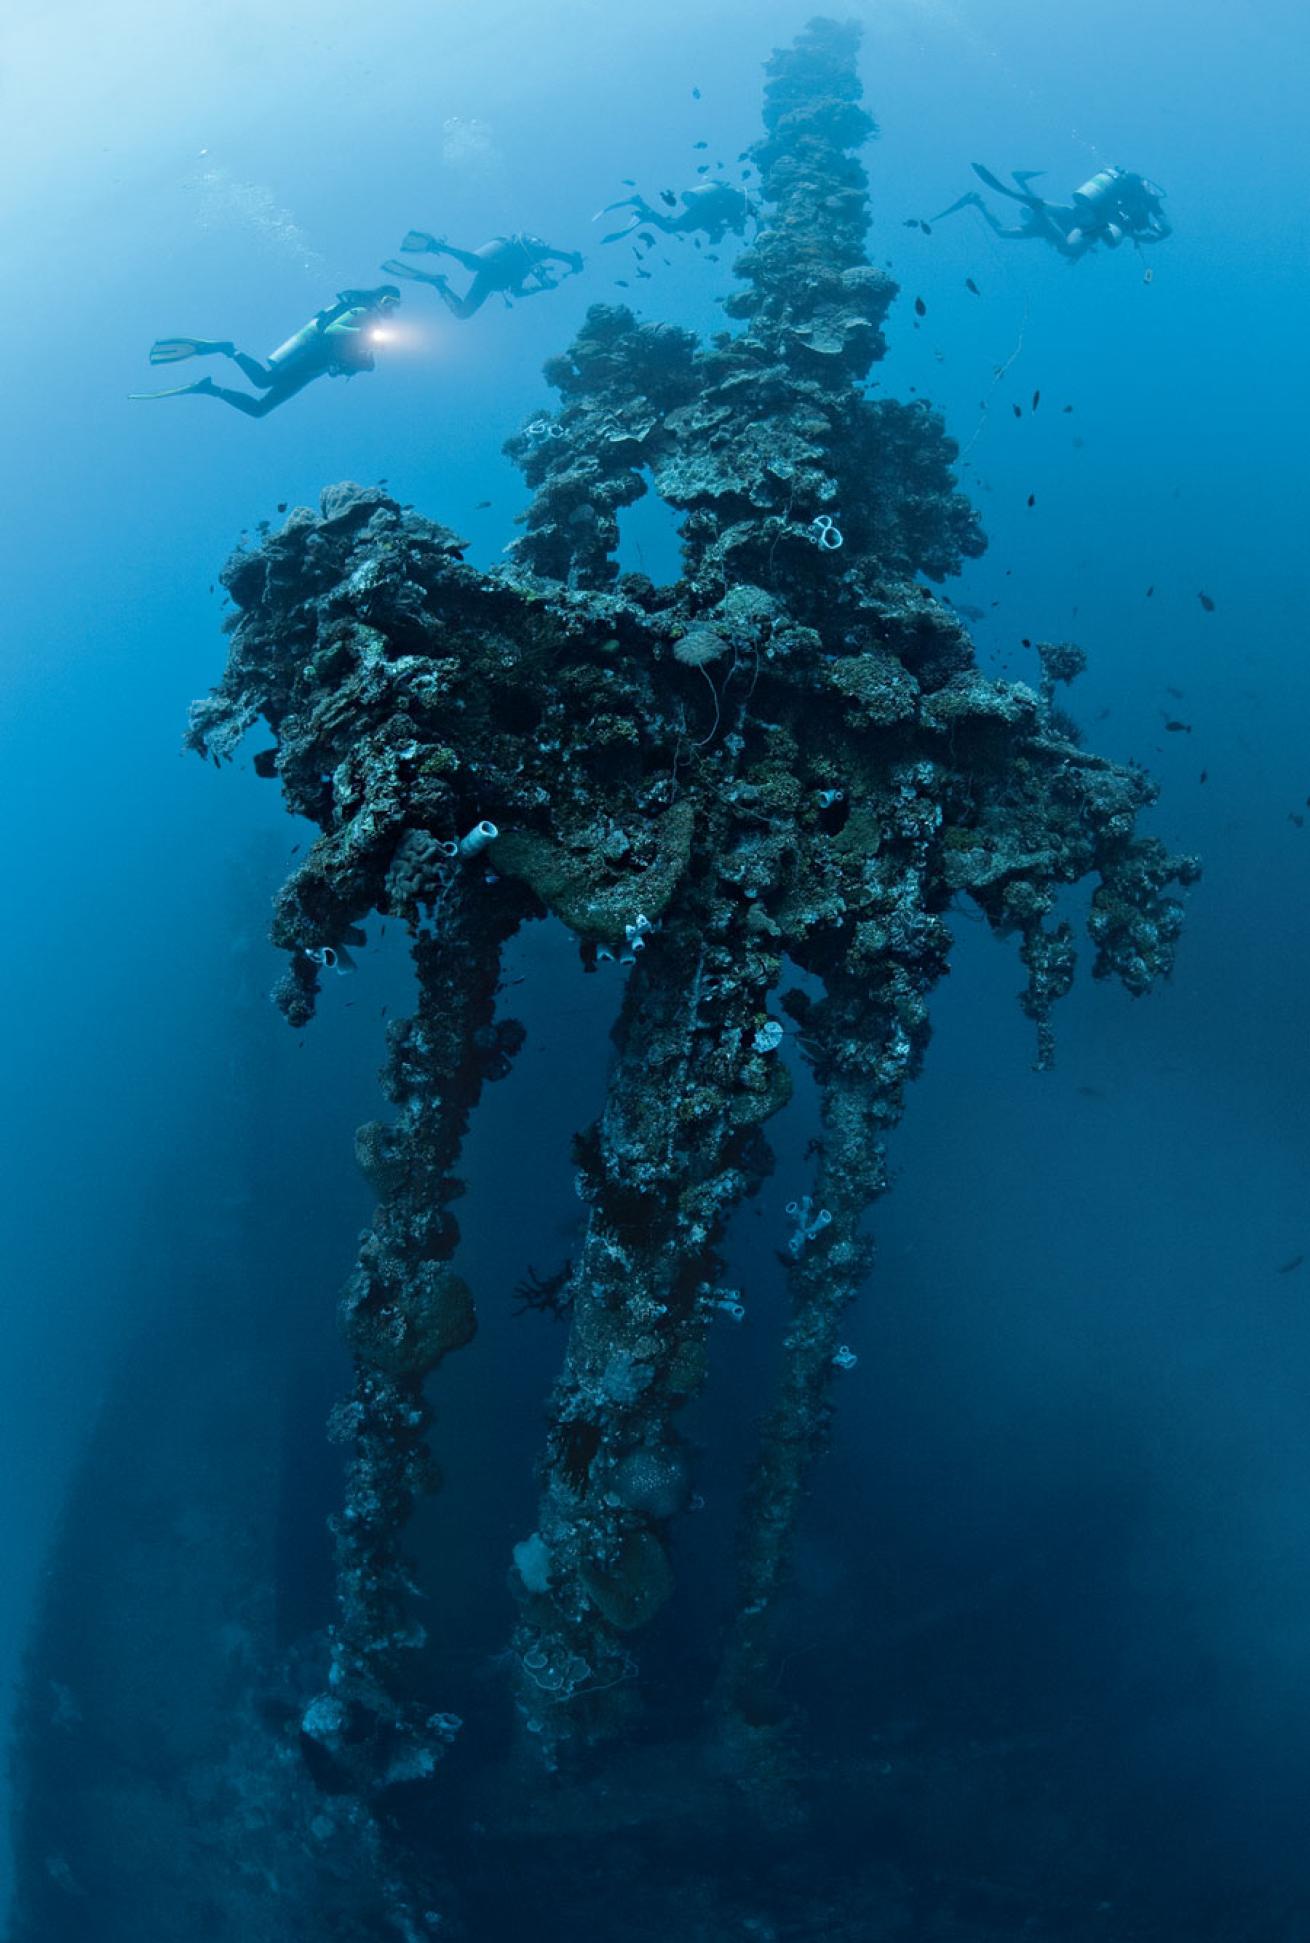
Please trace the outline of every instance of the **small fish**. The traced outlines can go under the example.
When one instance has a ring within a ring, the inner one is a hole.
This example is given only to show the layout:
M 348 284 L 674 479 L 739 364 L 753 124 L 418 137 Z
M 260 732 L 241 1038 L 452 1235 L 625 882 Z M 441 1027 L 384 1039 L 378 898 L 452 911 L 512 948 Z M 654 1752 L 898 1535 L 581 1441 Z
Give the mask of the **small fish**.
M 677 200 L 675 193 L 666 189 L 659 192 L 661 199 L 668 207 L 675 207 Z
M 700 175 L 704 175 L 708 173 L 710 168 L 710 164 L 702 164 L 697 166 L 696 174 Z
M 920 230 L 926 235 L 932 235 L 932 230 L 929 223 L 921 219 L 919 223 Z
M 1173 685 L 1166 685 L 1166 692 L 1175 699 L 1183 699 L 1186 692 Z
M 1297 1254 L 1286 1262 L 1280 1265 L 1276 1271 L 1280 1274 L 1289 1274 L 1301 1266 L 1305 1259 L 1304 1254 Z
M 1199 592 L 1198 598 L 1204 611 L 1212 614 L 1215 610 L 1215 602 L 1207 593 Z
M 1040 390 L 1035 390 L 1033 394 L 1030 409 L 1035 412 L 1039 405 L 1041 395 Z
M 1149 599 L 1149 598 L 1153 597 L 1154 591 L 1154 584 L 1152 583 L 1147 589 L 1144 597 Z
M 1204 785 L 1208 779 L 1208 770 L 1204 769 L 1200 772 L 1199 780 L 1199 784 Z
M 986 610 L 974 604 L 961 602 L 956 604 L 958 612 L 965 618 L 974 622 L 979 622 L 986 617 Z
M 1036 503 L 1036 498 L 1035 494 L 1030 494 L 1027 499 L 1026 506 L 1030 509 L 1034 507 Z
M 967 290 L 976 295 L 981 295 L 980 290 L 973 279 L 970 277 L 965 279 L 965 286 Z
M 289 855 L 293 857 L 298 854 L 301 847 L 302 846 L 298 843 L 292 847 Z
M 914 309 L 915 313 L 918 317 L 922 317 L 926 315 L 927 306 L 923 299 L 916 296 L 914 303 Z
M 642 268 L 637 268 L 635 274 L 638 279 L 647 280 L 651 280 L 653 274 Z
M 1177 719 L 1169 718 L 1165 720 L 1165 732 L 1176 733 L 1192 733 L 1192 725 Z
M 1153 267 L 1147 267 L 1144 272 L 1143 277 L 1143 284 L 1151 284 L 1153 280 Z
M 920 219 L 914 218 L 903 219 L 902 226 L 917 229 L 919 226 Z
M 1304 828 L 1305 824 L 1305 818 L 1303 814 L 1293 811 L 1288 813 L 1290 821 L 1299 829 Z
M 630 287 L 626 279 L 615 279 L 616 286 L 626 289 Z
M 708 145 L 707 141 L 701 140 L 693 144 L 693 148 L 696 150 L 703 150 L 707 149 Z
M 1031 649 L 1032 645 L 1032 640 L 1028 637 L 1022 637 L 1021 644 L 1025 649 Z
M 691 91 L 692 98 L 698 100 L 702 98 L 700 89 L 698 86 L 694 86 Z
M 1066 404 L 1062 409 L 1063 413 L 1067 414 L 1071 414 L 1075 408 L 1070 404 Z
M 721 259 L 717 253 L 705 252 L 705 260 L 716 263 L 718 263 Z
M 287 502 L 278 502 L 276 508 L 277 512 L 284 513 L 287 511 Z
M 492 506 L 492 502 L 488 498 L 476 503 L 475 510 L 484 510 L 488 509 Z
M 384 1018 L 387 1016 L 389 1009 L 389 1005 L 383 1005 L 380 1012 L 380 1017 Z
M 1022 406 L 1018 403 L 1014 403 L 1012 407 L 1013 414 L 1018 420 L 1022 415 Z

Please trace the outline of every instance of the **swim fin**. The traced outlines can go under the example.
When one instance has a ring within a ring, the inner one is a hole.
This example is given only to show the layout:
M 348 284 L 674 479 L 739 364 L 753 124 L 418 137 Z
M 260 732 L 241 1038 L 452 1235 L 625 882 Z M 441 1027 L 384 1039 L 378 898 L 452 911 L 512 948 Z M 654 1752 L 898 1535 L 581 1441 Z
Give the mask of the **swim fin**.
M 981 199 L 976 192 L 967 192 L 951 205 L 931 218 L 932 223 L 938 221 L 949 215 L 969 206 L 981 206 Z
M 444 239 L 436 237 L 426 232 L 410 229 L 400 245 L 401 251 L 414 252 L 431 252 L 439 249 Z
M 380 264 L 381 269 L 391 275 L 407 280 L 433 285 L 445 285 L 449 280 L 441 273 L 429 272 L 395 259 L 389 259 Z
M 157 340 L 148 353 L 151 364 L 161 364 L 182 361 L 198 355 L 229 352 L 235 347 L 229 342 L 177 337 Z
M 1014 191 L 1001 182 L 994 173 L 981 164 L 975 162 L 971 165 L 974 173 L 988 186 L 1003 194 L 1013 195 Z
M 202 394 L 215 388 L 212 379 L 206 377 L 191 383 L 145 393 L 128 394 L 128 398 L 135 401 L 160 399 L 175 396 L 191 394 Z

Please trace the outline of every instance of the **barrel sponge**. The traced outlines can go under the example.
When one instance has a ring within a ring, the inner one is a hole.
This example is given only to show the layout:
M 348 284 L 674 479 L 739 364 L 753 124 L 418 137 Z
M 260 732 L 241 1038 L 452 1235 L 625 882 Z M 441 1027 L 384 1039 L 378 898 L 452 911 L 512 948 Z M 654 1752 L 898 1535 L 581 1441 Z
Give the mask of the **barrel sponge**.
M 395 1128 L 375 1120 L 358 1127 L 355 1134 L 355 1155 L 357 1164 L 380 1200 L 387 1200 L 398 1194 L 408 1181 L 410 1173 L 410 1155 L 404 1136 Z
M 359 1360 L 394 1379 L 421 1378 L 451 1351 L 466 1345 L 476 1331 L 473 1297 L 466 1283 L 443 1263 L 423 1263 L 399 1289 L 380 1291 L 361 1275 L 352 1280 L 342 1305 L 342 1324 L 348 1344 Z
M 656 1519 L 672 1518 L 685 1507 L 690 1489 L 689 1469 L 685 1453 L 674 1447 L 650 1448 L 640 1447 L 626 1453 L 617 1463 L 611 1486 L 628 1509 Z
M 585 1563 L 580 1574 L 587 1593 L 606 1621 L 619 1632 L 640 1630 L 653 1618 L 672 1594 L 674 1583 L 672 1570 L 663 1546 L 652 1533 L 638 1530 L 624 1538 L 614 1562 L 605 1568 Z

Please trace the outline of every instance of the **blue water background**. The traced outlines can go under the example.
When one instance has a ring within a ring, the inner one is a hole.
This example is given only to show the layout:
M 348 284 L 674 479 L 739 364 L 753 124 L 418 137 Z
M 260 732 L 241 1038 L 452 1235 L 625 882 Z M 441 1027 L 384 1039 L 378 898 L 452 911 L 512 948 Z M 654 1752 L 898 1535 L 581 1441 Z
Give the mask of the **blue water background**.
M 1014 676 L 1032 669 L 1019 638 L 1077 638 L 1091 657 L 1071 704 L 1097 749 L 1145 761 L 1164 785 L 1152 828 L 1206 858 L 1173 984 L 1142 1003 L 1086 982 L 1060 1013 L 1060 1069 L 1034 1076 L 1013 955 L 962 921 L 955 968 L 933 1003 L 938 1032 L 895 1148 L 896 1190 L 876 1213 L 880 1268 L 849 1333 L 859 1353 L 801 1565 L 853 1626 L 874 1607 L 880 1558 L 943 1599 L 999 1598 L 1011 1644 L 995 1660 L 996 1680 L 1086 1684 L 1103 1702 L 1131 1786 L 1177 1802 L 1189 1842 L 1237 1873 L 1294 1873 L 1310 1712 L 1309 1270 L 1277 1272 L 1310 1245 L 1306 1174 L 1308 896 L 1310 757 L 1305 570 L 1306 16 L 1291 4 L 1052 8 L 1047 0 L 854 7 L 865 22 L 876 258 L 901 280 L 881 387 L 933 398 L 962 442 L 991 549 L 950 592 L 982 607 L 981 657 Z M 353 6 L 292 0 L 278 9 L 55 5 L 4 26 L 0 151 L 9 265 L 0 781 L 9 917 L 3 964 L 5 1353 L 0 1368 L 6 1566 L 0 1578 L 0 1688 L 12 1684 L 68 1477 L 96 1408 L 140 1325 L 190 1299 L 175 1269 L 223 1226 L 233 1109 L 223 1031 L 238 966 L 276 973 L 260 930 L 296 830 L 245 761 L 222 776 L 177 752 L 186 705 L 222 668 L 220 565 L 236 535 L 339 478 L 378 479 L 497 559 L 524 497 L 499 443 L 549 397 L 538 372 L 595 300 L 634 298 L 642 315 L 713 330 L 728 272 L 675 245 L 653 282 L 615 291 L 631 255 L 595 247 L 590 215 L 633 175 L 650 194 L 755 138 L 761 61 L 807 17 L 790 4 Z M 403 339 L 370 378 L 321 384 L 261 425 L 202 401 L 129 404 L 156 334 L 213 332 L 265 353 L 341 285 L 364 283 L 412 224 L 468 244 L 518 226 L 588 252 L 587 273 L 555 294 L 455 324 L 423 290 L 405 290 Z M 404 1002 L 404 964 L 382 952 L 328 995 L 308 1035 L 268 1034 L 267 1081 L 294 1153 L 261 1183 L 269 1235 L 304 1233 L 330 1341 L 332 1296 L 368 1207 L 350 1163 L 350 1130 L 376 1108 L 381 1004 Z M 523 1121 L 553 1088 L 595 1110 L 609 998 L 543 944 L 526 946 L 535 1037 L 496 1114 L 515 1167 L 480 1133 L 464 1230 L 495 1291 L 531 1259 L 546 1267 L 568 1209 L 567 1116 L 538 1176 Z M 1000 245 L 966 212 L 922 235 L 901 225 L 954 199 L 972 162 L 1047 168 L 1053 194 L 1118 160 L 1164 183 L 1177 235 L 1144 263 L 1127 251 L 1070 268 L 1035 248 Z M 794 1115 L 758 1219 L 776 1241 L 805 1129 Z M 629 563 L 671 571 L 667 526 L 649 505 L 629 518 Z M 760 1345 L 724 1343 L 714 1372 L 724 1411 L 748 1412 L 733 1375 L 763 1367 Z M 257 888 L 246 911 L 226 886 L 230 862 L 254 857 Z M 487 1535 L 490 1585 L 518 1528 L 505 1512 Z M 539 1397 L 537 1367 L 508 1371 L 506 1397 Z M 475 1349 L 468 1381 L 495 1396 L 498 1371 Z

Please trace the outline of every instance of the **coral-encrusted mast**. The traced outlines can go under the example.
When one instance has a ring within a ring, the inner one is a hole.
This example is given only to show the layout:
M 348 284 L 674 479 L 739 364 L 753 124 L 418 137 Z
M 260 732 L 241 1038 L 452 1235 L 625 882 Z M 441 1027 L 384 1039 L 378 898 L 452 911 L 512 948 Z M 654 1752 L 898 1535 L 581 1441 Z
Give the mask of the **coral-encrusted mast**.
M 224 682 L 194 713 L 192 746 L 221 758 L 260 717 L 276 739 L 255 763 L 322 832 L 279 898 L 273 936 L 292 956 L 280 998 L 294 1021 L 311 1013 L 324 950 L 351 946 L 371 911 L 409 922 L 420 979 L 416 1017 L 393 1030 L 388 1082 L 399 1118 L 358 1137 L 380 1208 L 344 1303 L 356 1390 L 337 1418 L 354 1451 L 338 1533 L 339 1602 L 330 1685 L 306 1721 L 316 1744 L 363 1788 L 429 1772 L 453 1721 L 414 1686 L 403 1527 L 426 1472 L 424 1378 L 473 1328 L 471 1297 L 452 1269 L 454 1156 L 481 1082 L 506 1066 L 515 1035 L 490 1031 L 500 947 L 520 922 L 549 910 L 576 933 L 588 968 L 602 952 L 629 962 L 606 1110 L 577 1146 L 588 1231 L 570 1279 L 570 1342 L 551 1405 L 538 1528 L 516 1548 L 518 1704 L 544 1755 L 616 1732 L 637 1700 L 635 1641 L 673 1590 L 666 1534 L 692 1489 L 677 1413 L 704 1380 L 708 1331 L 743 1299 L 722 1287 L 723 1224 L 769 1165 L 762 1126 L 790 1092 L 769 1000 L 786 957 L 822 982 L 822 998 L 783 1000 L 820 1085 L 823 1130 L 809 1203 L 799 1197 L 790 1257 L 793 1321 L 742 1530 L 742 1605 L 722 1670 L 722 1715 L 745 1746 L 774 1720 L 769 1632 L 810 1463 L 823 1442 L 844 1311 L 869 1272 L 861 1216 L 884 1182 L 881 1143 L 928 1041 L 926 994 L 947 965 L 949 901 L 969 895 L 998 933 L 1018 935 L 1043 1062 L 1049 1055 L 1049 1010 L 1072 976 L 1071 933 L 1045 923 L 1059 888 L 1092 874 L 1096 968 L 1139 992 L 1169 969 L 1181 912 L 1166 890 L 1196 870 L 1133 828 L 1154 790 L 1146 777 L 1080 750 L 1052 702 L 1054 682 L 1077 671 L 1077 651 L 1049 649 L 1043 692 L 983 677 L 957 616 L 924 587 L 982 549 L 974 517 L 951 478 L 955 448 L 928 406 L 869 400 L 862 390 L 896 286 L 868 264 L 857 28 L 817 20 L 770 64 L 760 165 L 765 216 L 726 308 L 744 327 L 703 349 L 686 333 L 601 306 L 547 372 L 563 403 L 510 443 L 535 493 L 511 567 L 486 574 L 463 565 L 459 540 L 378 493 L 339 486 L 226 572 L 239 612 Z M 649 488 L 684 513 L 684 578 L 663 589 L 614 567 L 618 510 Z M 475 855 L 458 846 L 481 819 L 501 834 Z

